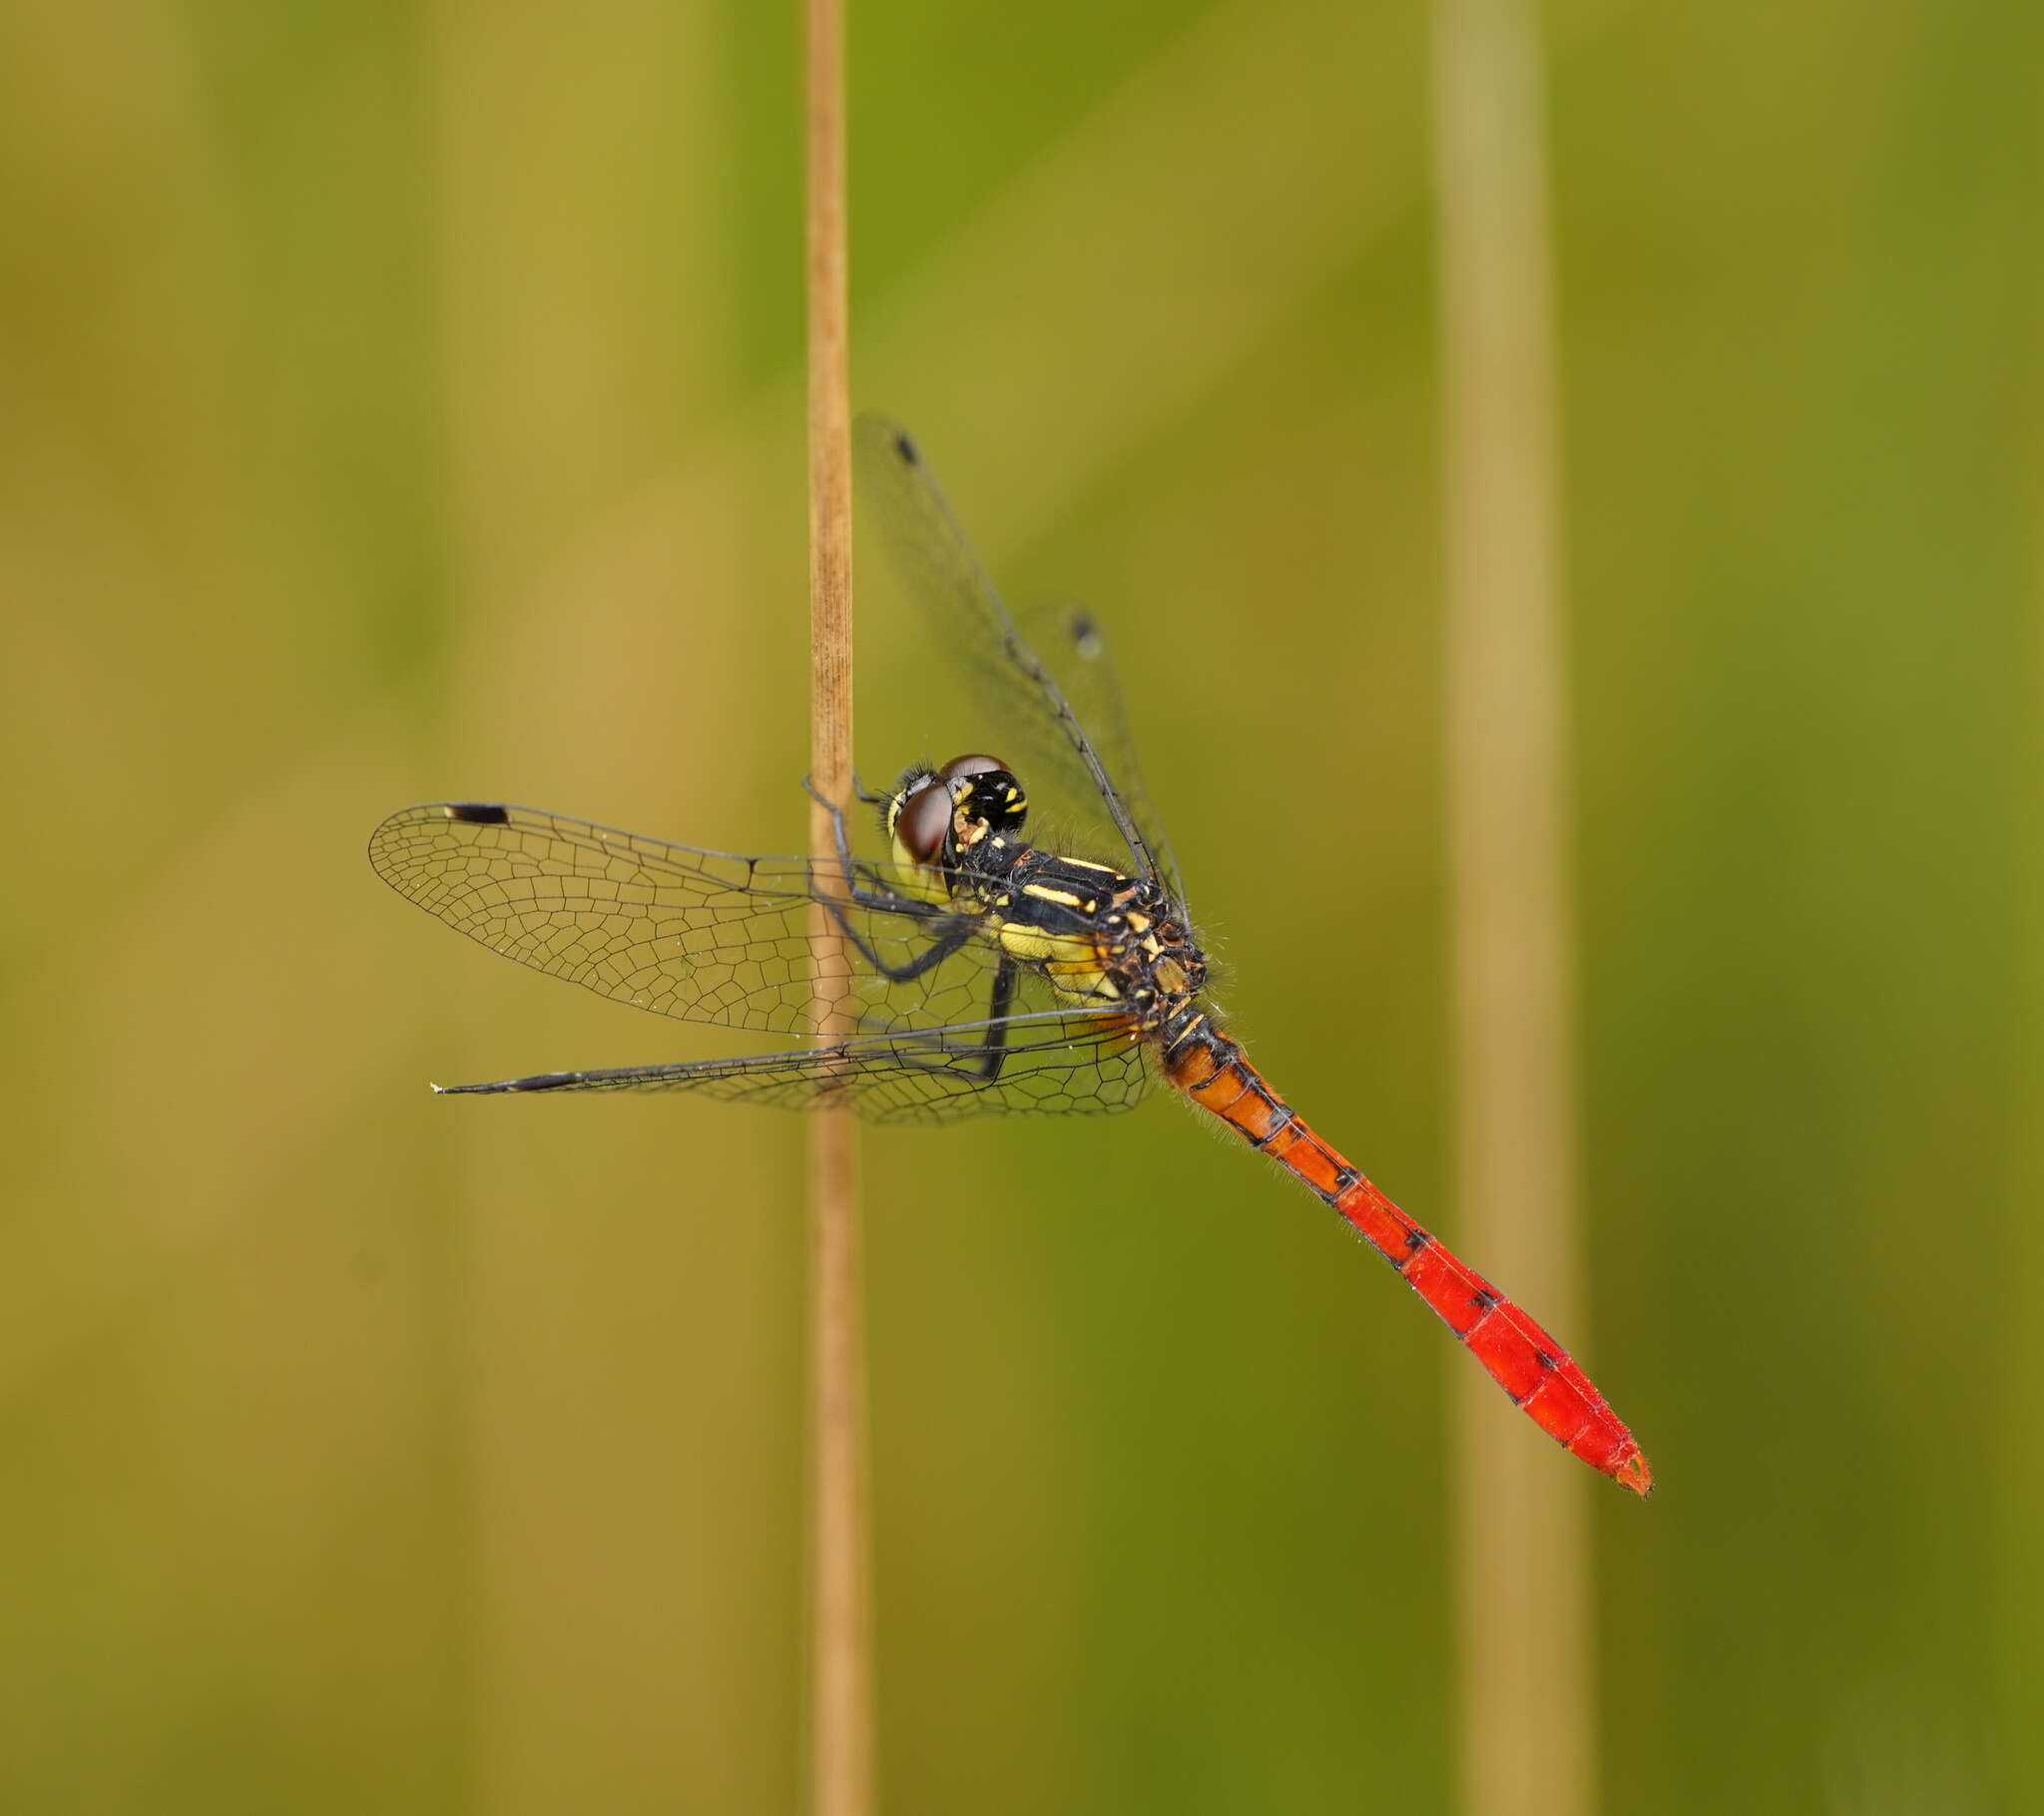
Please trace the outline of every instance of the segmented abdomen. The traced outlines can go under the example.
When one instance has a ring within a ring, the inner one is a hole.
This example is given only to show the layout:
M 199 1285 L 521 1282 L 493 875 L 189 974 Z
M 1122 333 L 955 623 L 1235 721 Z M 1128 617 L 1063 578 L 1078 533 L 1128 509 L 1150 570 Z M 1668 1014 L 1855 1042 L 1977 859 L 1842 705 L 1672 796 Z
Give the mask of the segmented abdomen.
M 1357 1169 L 1318 1137 L 1268 1085 L 1235 1045 L 1194 1012 L 1167 1027 L 1162 1044 L 1163 1067 L 1172 1085 L 1280 1163 L 1347 1220 L 1434 1310 L 1507 1393 L 1538 1425 L 1573 1454 L 1642 1497 L 1652 1492 L 1652 1473 L 1637 1443 L 1587 1377 L 1544 1329 L 1391 1202 Z

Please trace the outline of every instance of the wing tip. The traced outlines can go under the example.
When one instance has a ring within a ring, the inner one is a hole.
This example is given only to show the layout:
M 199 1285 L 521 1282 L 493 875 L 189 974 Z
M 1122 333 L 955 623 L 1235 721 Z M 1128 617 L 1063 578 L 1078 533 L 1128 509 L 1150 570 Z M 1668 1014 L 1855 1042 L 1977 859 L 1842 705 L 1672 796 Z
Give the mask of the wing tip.
M 907 467 L 921 467 L 922 454 L 918 444 L 905 428 L 890 416 L 878 410 L 866 409 L 859 412 L 855 426 L 858 437 L 870 451 L 882 453 Z

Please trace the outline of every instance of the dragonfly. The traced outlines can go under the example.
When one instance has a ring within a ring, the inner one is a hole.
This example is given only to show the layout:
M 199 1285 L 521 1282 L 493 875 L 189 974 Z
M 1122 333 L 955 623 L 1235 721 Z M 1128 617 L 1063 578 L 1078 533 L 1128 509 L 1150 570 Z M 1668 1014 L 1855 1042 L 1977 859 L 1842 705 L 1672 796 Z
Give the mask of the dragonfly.
M 853 1112 L 878 1123 L 946 1124 L 983 1114 L 1095 1114 L 1129 1110 L 1161 1083 L 1286 1170 L 1389 1263 L 1519 1407 L 1565 1450 L 1644 1498 L 1654 1482 L 1638 1443 L 1566 1350 L 1535 1319 L 1457 1257 L 1306 1124 L 1223 1028 L 1206 993 L 1209 969 L 1142 780 L 1103 634 L 1090 613 L 1067 611 L 1028 638 L 988 576 L 913 440 L 895 424 L 864 417 L 857 428 L 858 487 L 936 638 L 968 671 L 985 716 L 1013 745 L 909 766 L 885 792 L 855 791 L 876 812 L 886 858 L 856 856 L 842 805 L 827 802 L 835 853 L 824 857 L 740 855 L 672 843 L 526 807 L 483 801 L 442 801 L 400 809 L 376 827 L 368 848 L 373 869 L 399 894 L 494 951 L 611 999 L 681 1020 L 804 1040 L 796 1049 L 737 1057 L 558 1072 L 436 1089 L 459 1095 L 680 1091 L 757 1104 Z M 1036 843 L 1023 771 L 1050 780 L 1071 837 Z

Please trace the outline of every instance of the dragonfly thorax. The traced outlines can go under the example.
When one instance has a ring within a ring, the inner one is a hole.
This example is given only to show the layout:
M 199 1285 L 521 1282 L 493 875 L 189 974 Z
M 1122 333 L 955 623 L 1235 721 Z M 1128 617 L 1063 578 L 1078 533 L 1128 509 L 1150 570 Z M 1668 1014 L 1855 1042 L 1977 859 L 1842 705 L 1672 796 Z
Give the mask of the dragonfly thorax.
M 986 931 L 1011 958 L 1045 978 L 1066 1000 L 1122 1005 L 1136 1031 L 1156 1030 L 1192 1001 L 1205 984 L 1207 963 L 1157 880 L 1132 876 L 1112 867 L 992 833 L 967 851 L 949 879 L 953 900 L 972 901 L 985 918 Z
M 1206 961 L 1159 881 L 1031 844 L 1020 837 L 1028 802 L 1015 774 L 990 755 L 965 755 L 936 768 L 918 764 L 906 773 L 886 807 L 886 822 L 897 865 L 922 883 L 928 899 L 971 903 L 985 918 L 986 931 L 1013 960 L 1041 975 L 1067 1000 L 1124 1005 L 1138 1029 L 1156 1029 L 1186 1008 L 1205 984 Z
M 883 808 L 883 824 L 893 850 L 897 887 L 919 900 L 971 906 L 987 936 L 1017 964 L 1041 976 L 1067 1001 L 1124 1006 L 1137 1031 L 1156 1030 L 1187 1007 L 1205 984 L 1206 962 L 1161 883 L 1104 864 L 1054 852 L 1020 838 L 1029 803 L 1018 779 L 997 757 L 968 753 L 937 767 L 918 763 L 905 772 Z

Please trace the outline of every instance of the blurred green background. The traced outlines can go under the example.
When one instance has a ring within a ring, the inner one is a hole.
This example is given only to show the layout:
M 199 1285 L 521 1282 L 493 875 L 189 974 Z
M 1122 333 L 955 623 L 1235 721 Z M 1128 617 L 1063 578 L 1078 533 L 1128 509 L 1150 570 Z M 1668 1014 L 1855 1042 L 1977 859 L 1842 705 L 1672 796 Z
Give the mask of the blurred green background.
M 680 1099 L 438 1103 L 424 1083 L 735 1050 L 538 980 L 452 937 L 381 888 L 361 850 L 385 810 L 449 794 L 509 798 L 715 846 L 798 848 L 805 719 L 797 10 L 793 6 L 15 3 L 0 14 L 0 710 L 6 1212 L 0 1220 L 0 1807 L 12 1811 L 787 1811 L 802 1786 L 803 1228 L 798 1123 Z M 1606 1809 L 1934 1815 L 2044 1808 L 2039 1317 L 2040 813 L 2040 11 L 2015 2 L 1667 8 L 1572 0 L 1546 11 L 1564 424 L 1590 1311 L 1573 1344 L 1647 1445 L 1663 1489 L 1644 1507 L 1580 1472 L 1593 1504 Z M 1096 602 L 1129 660 L 1134 717 L 1239 1029 L 1307 1116 L 1449 1239 L 1438 401 L 1426 10 L 1336 3 L 958 7 L 853 0 L 850 80 L 855 395 L 911 422 L 1011 589 Z M 879 1135 L 866 1140 L 883 1807 L 891 1812 L 1445 1811 L 1456 1781 L 1444 1417 L 1455 1346 L 1310 1200 L 1165 1104 L 1123 1121 Z M 858 756 L 869 778 L 962 743 L 939 658 L 869 560 L 861 596 Z

